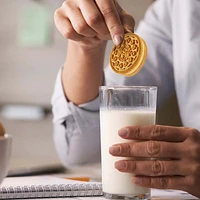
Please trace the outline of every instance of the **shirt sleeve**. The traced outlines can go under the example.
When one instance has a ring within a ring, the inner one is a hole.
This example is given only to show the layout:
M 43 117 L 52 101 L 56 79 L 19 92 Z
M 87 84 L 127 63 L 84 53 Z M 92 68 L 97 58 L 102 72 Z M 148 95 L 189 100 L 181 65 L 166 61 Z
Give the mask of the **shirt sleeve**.
M 82 164 L 90 162 L 100 161 L 100 133 L 99 110 L 99 97 L 88 103 L 77 106 L 66 100 L 63 90 L 61 78 L 61 69 L 58 74 L 52 99 L 53 113 L 54 117 L 53 121 L 54 125 L 54 139 L 56 148 L 59 156 L 64 166 L 68 167 Z M 139 25 L 137 32 L 146 42 L 148 47 L 148 56 L 145 65 L 139 73 L 132 77 L 124 77 L 113 72 L 109 66 L 105 70 L 105 85 L 135 85 L 158 86 L 158 104 L 160 104 L 169 96 L 174 92 L 174 81 L 173 77 L 172 54 L 171 28 L 170 15 L 169 11 L 170 9 L 170 5 L 168 0 L 164 1 L 158 0 L 148 10 L 143 21 Z
M 67 168 L 78 165 L 90 162 L 95 162 L 100 161 L 100 138 L 99 134 L 100 130 L 99 119 L 99 98 L 96 98 L 95 100 L 78 106 L 73 104 L 72 102 L 68 102 L 65 96 L 61 78 L 62 68 L 61 68 L 57 76 L 54 91 L 52 98 L 53 123 L 54 125 L 54 141 L 57 152 L 60 159 L 63 165 Z

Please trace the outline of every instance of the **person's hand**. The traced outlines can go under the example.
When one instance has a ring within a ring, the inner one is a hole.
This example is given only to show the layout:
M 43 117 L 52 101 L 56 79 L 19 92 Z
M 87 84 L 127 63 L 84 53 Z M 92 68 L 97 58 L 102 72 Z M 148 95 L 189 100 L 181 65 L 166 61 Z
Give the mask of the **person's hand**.
M 109 151 L 113 156 L 127 157 L 131 157 L 136 160 L 130 160 L 126 159 L 115 162 L 115 168 L 122 172 L 131 173 L 135 173 L 132 179 L 135 184 L 145 187 L 163 189 L 175 189 L 187 191 L 193 195 L 200 197 L 200 132 L 196 129 L 181 127 L 173 127 L 156 125 L 154 126 L 131 126 L 120 129 L 118 134 L 123 138 L 131 141 L 127 143 L 117 144 L 111 147 Z M 148 160 L 140 160 L 143 158 L 149 158 Z
M 133 31 L 134 29 L 135 22 L 132 16 L 131 16 L 124 11 L 115 0 L 65 0 L 61 7 L 56 10 L 54 17 L 56 25 L 58 29 L 65 38 L 75 41 L 77 41 L 83 45 L 94 47 L 104 40 L 112 39 L 116 46 L 122 42 L 123 36 L 125 31 Z

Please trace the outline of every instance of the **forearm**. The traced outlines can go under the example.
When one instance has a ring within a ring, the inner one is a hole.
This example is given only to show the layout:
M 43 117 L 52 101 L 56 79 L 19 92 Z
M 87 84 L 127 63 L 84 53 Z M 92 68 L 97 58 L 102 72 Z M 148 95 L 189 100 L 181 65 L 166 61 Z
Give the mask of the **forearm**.
M 70 101 L 76 104 L 84 103 L 90 101 L 95 98 L 98 94 L 98 90 L 99 86 L 103 84 L 103 74 L 104 56 L 105 52 L 106 42 L 102 43 L 96 48 L 90 49 L 86 49 L 69 40 L 68 47 L 67 56 L 62 75 L 62 81 L 66 97 Z

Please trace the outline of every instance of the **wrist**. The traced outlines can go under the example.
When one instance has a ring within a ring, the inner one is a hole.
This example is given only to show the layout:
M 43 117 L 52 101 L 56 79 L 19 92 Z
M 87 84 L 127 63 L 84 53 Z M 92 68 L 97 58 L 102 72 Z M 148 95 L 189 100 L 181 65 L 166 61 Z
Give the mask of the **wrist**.
M 91 44 L 89 41 L 87 44 L 83 44 L 83 43 L 70 40 L 68 42 L 68 46 L 72 47 L 72 46 L 81 52 L 92 53 L 98 52 L 101 51 L 105 51 L 106 45 L 107 45 L 107 41 L 106 40 L 97 42 L 95 44 Z
M 106 48 L 106 46 L 107 42 L 105 41 L 101 43 L 99 43 L 99 45 L 95 47 L 86 47 L 79 44 L 75 42 L 71 41 L 68 44 L 67 58 L 66 59 L 65 65 L 72 66 L 68 64 L 68 61 L 75 62 L 77 63 L 79 67 L 83 68 L 87 67 L 85 68 L 103 68 L 104 59 Z
M 104 58 L 106 42 L 98 44 L 98 47 L 86 48 L 79 44 L 71 41 L 68 44 L 68 48 L 66 60 L 63 71 L 62 75 L 62 79 L 66 97 L 68 98 L 68 100 L 76 104 L 79 104 L 87 102 L 93 99 L 97 96 L 99 87 L 103 82 L 103 76 Z

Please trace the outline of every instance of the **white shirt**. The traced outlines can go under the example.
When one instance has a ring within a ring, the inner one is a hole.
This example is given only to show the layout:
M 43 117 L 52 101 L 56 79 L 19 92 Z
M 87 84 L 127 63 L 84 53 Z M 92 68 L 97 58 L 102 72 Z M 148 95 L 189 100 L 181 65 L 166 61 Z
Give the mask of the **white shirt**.
M 139 25 L 137 32 L 146 42 L 148 46 L 148 57 L 145 65 L 137 75 L 129 78 L 115 74 L 110 67 L 106 68 L 105 73 L 105 85 L 145 85 L 158 86 L 158 105 L 173 93 L 176 87 L 176 92 L 182 121 L 185 126 L 196 128 L 200 130 L 200 0 L 157 0 L 148 10 L 143 21 Z M 57 151 L 62 162 L 66 167 L 100 160 L 99 112 L 98 114 L 99 101 L 98 98 L 93 101 L 83 105 L 76 106 L 66 100 L 63 90 L 61 80 L 61 70 L 58 75 L 52 100 L 54 119 L 54 138 Z

